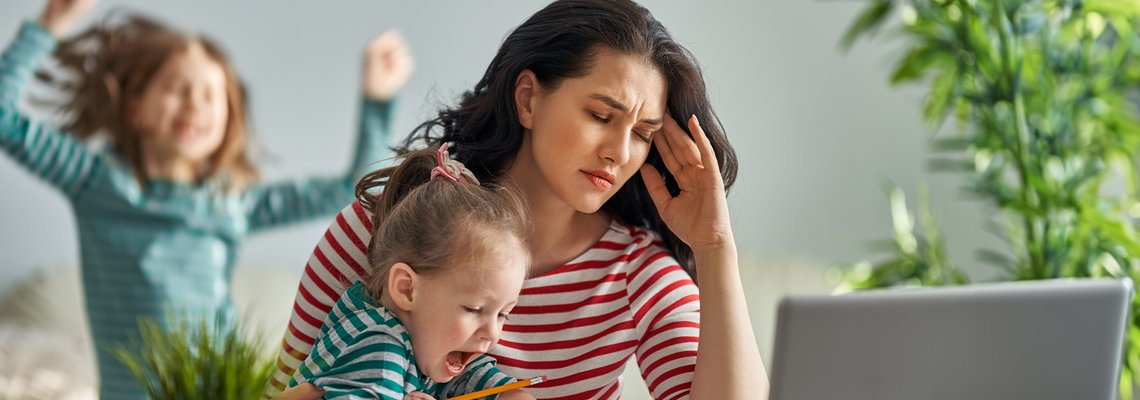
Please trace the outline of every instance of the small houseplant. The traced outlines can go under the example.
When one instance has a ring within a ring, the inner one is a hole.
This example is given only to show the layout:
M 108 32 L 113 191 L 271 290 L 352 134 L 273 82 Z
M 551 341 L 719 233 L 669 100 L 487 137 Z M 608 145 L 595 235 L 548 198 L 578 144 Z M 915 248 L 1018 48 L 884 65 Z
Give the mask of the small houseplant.
M 274 368 L 273 360 L 263 354 L 264 346 L 257 340 L 250 340 L 240 325 L 220 312 L 211 320 L 206 318 L 197 320 L 169 313 L 166 324 L 146 318 L 139 320 L 139 338 L 129 345 L 111 349 L 115 356 L 126 365 L 151 398 L 156 400 L 209 399 L 242 400 L 260 398 Z

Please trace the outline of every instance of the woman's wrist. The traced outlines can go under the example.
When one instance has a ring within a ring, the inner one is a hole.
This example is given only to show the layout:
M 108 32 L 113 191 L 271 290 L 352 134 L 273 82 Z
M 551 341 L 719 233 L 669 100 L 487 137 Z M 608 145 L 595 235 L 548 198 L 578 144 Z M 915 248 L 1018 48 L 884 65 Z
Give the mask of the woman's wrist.
M 730 238 L 723 241 L 713 242 L 691 247 L 699 276 L 702 270 L 709 268 L 723 269 L 728 268 L 735 270 L 738 257 L 737 247 L 734 241 Z
M 716 256 L 722 254 L 729 254 L 735 257 L 737 249 L 733 235 L 730 233 L 718 235 L 711 240 L 699 243 L 693 243 L 690 247 L 695 257 L 700 258 L 703 256 Z

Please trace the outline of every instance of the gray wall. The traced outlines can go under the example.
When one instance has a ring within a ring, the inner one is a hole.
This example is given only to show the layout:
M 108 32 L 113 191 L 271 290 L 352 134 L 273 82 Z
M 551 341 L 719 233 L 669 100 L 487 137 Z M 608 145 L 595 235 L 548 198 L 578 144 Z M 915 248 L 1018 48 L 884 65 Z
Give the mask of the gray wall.
M 764 260 L 801 260 L 800 264 L 817 266 L 869 257 L 868 241 L 887 237 L 890 227 L 882 184 L 885 177 L 897 181 L 913 195 L 925 165 L 928 131 L 918 119 L 922 90 L 887 88 L 887 77 L 898 50 L 883 41 L 861 44 L 845 56 L 836 44 L 863 1 L 646 1 L 647 5 L 702 62 L 714 104 L 741 157 L 741 174 L 730 197 L 737 238 L 744 257 L 759 261 L 744 268 L 764 268 Z M 252 89 L 254 120 L 263 145 L 273 156 L 261 170 L 268 179 L 341 171 L 348 163 L 358 97 L 360 52 L 369 37 L 389 27 L 402 29 L 417 58 L 417 72 L 401 96 L 396 125 L 402 133 L 475 82 L 508 31 L 542 6 L 532 1 L 401 2 L 368 0 L 311 1 L 157 0 L 105 0 L 94 15 L 120 5 L 144 11 L 191 30 L 208 32 L 226 47 Z M 0 291 L 39 268 L 73 264 L 78 257 L 72 216 L 62 198 L 4 157 L 0 157 Z M 973 265 L 973 249 L 996 241 L 981 230 L 980 206 L 961 199 L 957 177 L 938 175 L 928 178 L 937 212 L 944 221 L 952 256 L 962 264 Z M 239 264 L 278 268 L 285 273 L 298 274 L 327 219 L 250 238 L 241 253 Z M 6 0 L 0 3 L 0 41 L 8 43 L 22 19 L 35 16 L 44 2 L 36 0 Z

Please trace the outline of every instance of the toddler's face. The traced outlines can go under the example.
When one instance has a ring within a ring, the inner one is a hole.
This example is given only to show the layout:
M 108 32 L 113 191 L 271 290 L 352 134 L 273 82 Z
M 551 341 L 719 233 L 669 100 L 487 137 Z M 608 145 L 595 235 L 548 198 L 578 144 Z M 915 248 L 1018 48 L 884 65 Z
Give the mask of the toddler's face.
M 140 144 L 146 157 L 197 164 L 206 160 L 217 151 L 224 139 L 228 120 L 227 76 L 222 66 L 208 54 L 201 44 L 195 42 L 186 49 L 171 54 L 133 105 L 131 118 L 134 127 L 140 131 Z
M 436 382 L 447 382 L 462 373 L 466 365 L 477 356 L 487 352 L 499 339 L 503 325 L 518 299 L 528 268 L 529 256 L 519 238 L 509 237 L 498 240 L 492 250 L 483 255 L 448 267 L 446 271 L 434 276 L 422 276 L 414 292 L 414 303 L 410 311 L 411 321 L 405 321 L 410 334 L 417 366 Z

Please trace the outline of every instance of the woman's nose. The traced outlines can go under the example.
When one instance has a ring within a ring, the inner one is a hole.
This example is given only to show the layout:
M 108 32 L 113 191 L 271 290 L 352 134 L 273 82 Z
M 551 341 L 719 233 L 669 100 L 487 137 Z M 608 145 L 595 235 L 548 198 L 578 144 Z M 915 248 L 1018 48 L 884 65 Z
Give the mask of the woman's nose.
M 631 133 L 631 127 L 620 127 L 625 134 L 608 134 L 606 139 L 599 150 L 599 156 L 610 163 L 617 165 L 623 165 L 629 161 L 630 155 L 630 138 L 628 137 Z

